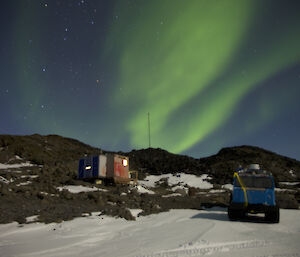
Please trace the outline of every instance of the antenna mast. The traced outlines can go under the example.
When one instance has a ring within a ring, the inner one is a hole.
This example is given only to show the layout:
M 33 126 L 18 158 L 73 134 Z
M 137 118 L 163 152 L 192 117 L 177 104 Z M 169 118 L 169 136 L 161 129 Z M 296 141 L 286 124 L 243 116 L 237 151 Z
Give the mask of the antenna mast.
M 150 114 L 148 111 L 148 128 L 149 142 L 149 149 L 151 147 L 151 143 L 150 132 Z

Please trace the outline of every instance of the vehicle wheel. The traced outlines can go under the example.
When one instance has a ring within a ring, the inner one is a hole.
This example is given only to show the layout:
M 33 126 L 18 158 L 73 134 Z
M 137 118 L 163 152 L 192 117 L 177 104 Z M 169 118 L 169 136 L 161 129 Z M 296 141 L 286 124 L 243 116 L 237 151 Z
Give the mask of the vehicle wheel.
M 235 210 L 229 207 L 228 208 L 228 216 L 229 220 L 238 220 L 241 216 L 241 212 L 239 210 Z
M 279 208 L 278 206 L 274 206 L 274 207 L 269 209 L 265 214 L 265 217 L 266 221 L 273 223 L 279 223 L 280 217 L 280 213 Z

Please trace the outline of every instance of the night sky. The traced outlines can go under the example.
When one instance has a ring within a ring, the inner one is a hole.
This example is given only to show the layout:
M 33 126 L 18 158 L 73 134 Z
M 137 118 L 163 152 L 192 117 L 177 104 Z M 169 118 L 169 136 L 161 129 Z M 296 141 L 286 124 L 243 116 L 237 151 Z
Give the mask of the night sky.
M 113 151 L 126 151 L 148 147 L 148 111 L 150 115 L 151 147 L 159 147 L 174 153 L 186 154 L 198 158 L 217 153 L 221 148 L 245 144 L 257 146 L 300 160 L 300 1 L 278 0 L 123 0 L 116 1 L 84 0 L 2 0 L 0 4 L 0 134 L 57 134 L 77 139 L 90 145 Z

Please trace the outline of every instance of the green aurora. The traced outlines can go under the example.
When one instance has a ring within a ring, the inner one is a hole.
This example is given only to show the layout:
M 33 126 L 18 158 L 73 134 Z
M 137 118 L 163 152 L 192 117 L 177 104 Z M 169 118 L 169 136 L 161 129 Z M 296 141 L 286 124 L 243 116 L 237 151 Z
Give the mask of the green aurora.
M 50 31 L 51 19 L 44 18 L 47 11 L 40 6 L 30 7 L 23 1 L 18 11 L 18 19 L 14 22 L 13 33 L 17 51 L 14 56 L 15 60 L 18 102 L 12 107 L 14 113 L 18 113 L 20 109 L 26 110 L 26 119 L 18 124 L 26 131 L 38 131 L 45 134 L 54 133 L 76 138 L 93 145 L 117 150 L 126 145 L 135 148 L 148 148 L 148 135 L 147 112 L 151 114 L 151 146 L 162 148 L 175 153 L 187 152 L 191 149 L 198 153 L 196 146 L 204 142 L 212 151 L 227 144 L 226 138 L 244 137 L 252 134 L 278 118 L 283 113 L 288 102 L 297 102 L 297 89 L 286 91 L 270 89 L 272 93 L 269 98 L 265 98 L 266 93 L 260 96 L 240 125 L 240 131 L 233 127 L 231 134 L 218 133 L 229 124 L 242 108 L 244 100 L 253 92 L 259 91 L 261 87 L 273 77 L 298 64 L 300 60 L 300 33 L 295 33 L 300 26 L 299 18 L 294 14 L 287 20 L 273 26 L 271 13 L 268 9 L 269 5 L 261 1 L 243 0 L 192 0 L 184 2 L 180 0 L 152 1 L 132 1 L 136 4 L 130 9 L 125 1 L 120 0 L 114 3 L 109 17 L 115 17 L 107 30 L 94 35 L 95 39 L 105 38 L 103 45 L 87 45 L 89 58 L 88 62 L 97 63 L 94 67 L 103 73 L 113 74 L 113 78 L 106 81 L 105 87 L 94 89 L 89 80 L 95 81 L 100 76 L 90 79 L 87 74 L 83 81 L 64 78 L 67 62 L 58 63 L 55 56 L 65 48 L 54 41 L 55 53 L 47 46 L 55 35 L 56 31 Z M 67 87 L 71 85 L 82 90 L 76 95 L 70 94 Z M 77 46 L 73 41 L 74 53 L 81 51 L 82 45 Z M 279 84 L 283 87 L 288 83 L 296 84 L 295 80 Z M 63 84 L 56 77 L 67 81 Z M 28 38 L 32 38 L 32 43 L 28 44 Z M 82 98 L 93 99 L 82 102 Z M 264 20 L 269 20 L 268 25 L 264 24 Z M 46 65 L 51 62 L 56 65 Z M 56 70 L 62 70 L 60 75 Z M 45 102 L 48 108 L 43 108 Z
M 123 91 L 116 91 L 116 101 L 126 107 L 129 98 L 132 109 L 126 126 L 129 132 L 132 146 L 138 148 L 147 146 L 147 112 L 151 113 L 151 128 L 152 146 L 164 148 L 176 153 L 184 151 L 203 140 L 223 125 L 230 117 L 246 95 L 274 74 L 299 61 L 300 55 L 299 47 L 300 43 L 300 37 L 295 38 L 292 30 L 279 29 L 281 36 L 270 33 L 267 38 L 262 36 L 261 41 L 265 39 L 274 40 L 271 45 L 267 42 L 261 42 L 260 51 L 264 51 L 263 58 L 257 58 L 253 55 L 246 55 L 242 61 L 238 59 L 246 41 L 251 39 L 248 34 L 257 19 L 257 13 L 261 5 L 254 1 L 239 1 L 235 0 L 225 1 L 188 1 L 182 7 L 182 0 L 165 3 L 163 7 L 159 1 L 148 2 L 147 13 L 133 15 L 122 7 L 122 0 L 117 11 L 124 10 L 121 14 L 132 21 L 132 26 L 136 26 L 133 32 L 123 27 L 115 27 L 113 33 L 124 32 L 122 51 L 120 55 L 120 86 Z M 255 126 L 262 126 L 273 113 L 268 113 Z M 263 108 L 257 112 L 263 112 L 267 108 Z M 156 35 L 156 40 L 151 39 Z M 299 23 L 291 26 L 299 26 Z M 193 101 L 193 105 L 188 104 Z M 192 100 L 196 97 L 197 101 Z M 113 34 L 112 38 L 117 36 Z

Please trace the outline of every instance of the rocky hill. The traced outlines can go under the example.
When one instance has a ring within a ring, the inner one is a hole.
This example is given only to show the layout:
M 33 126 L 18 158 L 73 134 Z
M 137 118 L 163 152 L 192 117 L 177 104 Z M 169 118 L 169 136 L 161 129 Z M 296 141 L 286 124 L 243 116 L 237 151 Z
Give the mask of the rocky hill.
M 164 178 L 152 189 L 154 194 L 148 194 L 146 188 L 142 188 L 145 192 L 140 192 L 137 187 L 95 185 L 90 183 L 76 180 L 78 160 L 83 156 L 96 155 L 107 152 L 82 143 L 76 140 L 55 135 L 42 136 L 36 134 L 29 136 L 0 135 L 0 224 L 16 220 L 21 223 L 26 222 L 26 217 L 37 215 L 39 221 L 48 222 L 65 220 L 95 211 L 128 219 L 134 219 L 128 209 L 143 209 L 142 215 L 164 211 L 173 208 L 191 208 L 198 209 L 207 206 L 219 205 L 226 206 L 229 200 L 230 191 L 224 188 L 224 184 L 231 184 L 233 171 L 241 165 L 247 165 L 251 163 L 259 163 L 266 169 L 272 171 L 275 177 L 277 186 L 282 188 L 278 193 L 277 198 L 282 208 L 298 208 L 299 196 L 299 189 L 297 183 L 285 183 L 300 181 L 300 162 L 256 147 L 244 146 L 221 149 L 219 153 L 210 157 L 198 159 L 182 155 L 173 154 L 161 149 L 152 148 L 132 151 L 128 153 L 118 153 L 130 156 L 130 167 L 139 171 L 139 180 L 144 179 L 148 174 L 156 175 L 170 173 L 180 177 L 179 172 L 183 174 L 192 174 L 199 176 L 207 173 L 213 186 L 213 190 L 194 188 L 185 184 L 183 189 L 177 189 L 168 183 L 168 178 Z M 67 190 L 65 186 L 87 187 L 91 192 L 74 193 Z
M 88 155 L 98 154 L 102 152 L 101 149 L 94 148 L 90 146 L 80 142 L 74 139 L 62 137 L 57 135 L 53 135 L 43 136 L 37 134 L 33 134 L 35 135 L 24 136 L 0 135 L 0 163 L 5 163 L 10 161 L 17 155 L 26 160 L 39 165 L 50 165 L 62 163 L 67 166 L 71 163 L 77 163 L 78 159 L 83 156 Z
M 132 167 L 139 170 L 145 171 L 151 174 L 157 174 L 183 172 L 198 175 L 200 175 L 204 173 L 209 174 L 213 177 L 215 183 L 222 184 L 232 183 L 232 176 L 234 171 L 241 166 L 245 167 L 252 163 L 258 163 L 265 169 L 269 171 L 274 175 L 276 182 L 283 181 L 293 182 L 296 181 L 300 181 L 300 162 L 296 160 L 276 154 L 258 147 L 250 146 L 236 146 L 238 147 L 223 148 L 215 155 L 209 157 L 197 159 L 182 155 L 173 154 L 161 149 L 155 149 L 151 148 L 139 150 L 134 150 L 129 153 L 128 154 L 130 158 Z
M 253 146 L 236 146 L 238 147 L 223 148 L 215 155 L 209 157 L 197 159 L 183 155 L 173 154 L 158 148 L 152 148 L 137 150 L 133 150 L 129 153 L 117 152 L 130 157 L 130 164 L 132 169 L 138 170 L 142 173 L 157 174 L 183 172 L 198 175 L 205 173 L 211 174 L 218 184 L 230 183 L 232 179 L 232 175 L 234 170 L 241 166 L 245 167 L 251 163 L 258 163 L 265 169 L 272 172 L 275 177 L 276 181 L 289 181 L 291 182 L 300 180 L 300 162 L 296 160 Z M 108 152 L 85 144 L 73 139 L 54 135 L 43 136 L 36 134 L 29 136 L 22 136 L 0 135 L 0 163 L 8 163 L 12 161 L 16 155 L 26 160 L 38 165 L 54 166 L 63 168 L 67 172 L 73 172 L 77 170 L 78 159 L 84 156 L 95 155 Z
M 264 150 L 264 149 L 252 146 L 238 146 L 236 147 L 224 148 L 220 150 L 217 154 L 210 157 L 200 159 L 201 168 L 205 170 L 209 170 L 215 179 L 220 183 L 228 182 L 232 177 L 232 171 L 236 169 L 240 166 L 245 167 L 251 163 L 257 163 L 261 165 L 263 169 L 270 171 L 274 176 L 277 183 L 281 181 L 287 181 L 291 182 L 300 180 L 300 162 L 294 159 L 282 156 L 270 151 Z

